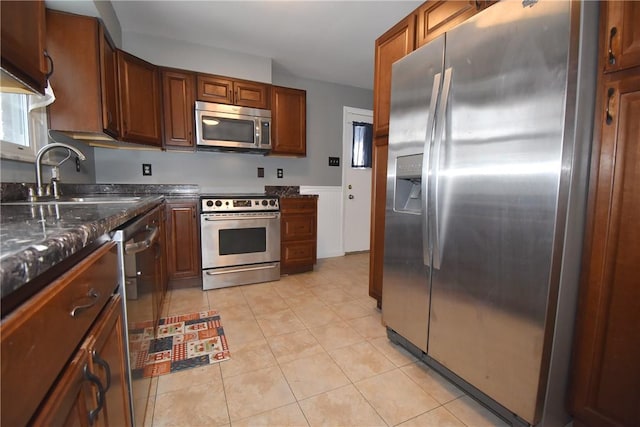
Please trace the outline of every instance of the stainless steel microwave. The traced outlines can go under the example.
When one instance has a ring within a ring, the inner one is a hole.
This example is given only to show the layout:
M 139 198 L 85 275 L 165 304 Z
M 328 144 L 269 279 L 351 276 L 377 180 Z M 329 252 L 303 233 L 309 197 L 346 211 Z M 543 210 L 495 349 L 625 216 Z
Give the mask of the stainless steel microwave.
M 260 153 L 266 154 L 271 148 L 271 111 L 267 110 L 236 106 L 224 104 L 211 103 L 196 101 L 195 106 L 197 150 L 234 151 Z

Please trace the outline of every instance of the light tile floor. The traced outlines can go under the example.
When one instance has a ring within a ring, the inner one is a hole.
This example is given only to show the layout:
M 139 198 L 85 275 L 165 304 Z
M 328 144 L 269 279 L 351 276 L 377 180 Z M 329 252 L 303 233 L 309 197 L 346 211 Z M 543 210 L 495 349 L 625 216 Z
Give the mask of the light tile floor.
M 179 314 L 210 309 L 219 310 L 232 358 L 220 363 L 154 378 L 146 425 L 159 426 L 408 426 L 506 426 L 504 422 L 402 349 L 388 341 L 375 301 L 368 296 L 368 253 L 319 260 L 313 272 L 283 277 L 281 281 L 214 290 L 182 289 L 169 292 L 165 314 Z

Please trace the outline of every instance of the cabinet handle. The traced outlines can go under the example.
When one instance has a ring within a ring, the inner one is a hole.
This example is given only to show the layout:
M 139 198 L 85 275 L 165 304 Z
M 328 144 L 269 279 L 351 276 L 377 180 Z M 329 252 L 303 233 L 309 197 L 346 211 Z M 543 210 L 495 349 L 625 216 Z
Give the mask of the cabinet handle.
M 607 97 L 606 118 L 606 124 L 609 125 L 612 123 L 613 119 L 610 108 L 611 106 L 611 101 L 615 92 L 614 88 L 609 88 L 607 92 Z
M 609 43 L 608 56 L 608 61 L 610 65 L 614 65 L 616 63 L 616 59 L 612 46 L 613 38 L 616 36 L 617 32 L 617 28 L 616 27 L 612 27 L 610 31 Z
M 46 80 L 48 80 L 52 75 L 54 71 L 54 64 L 53 60 L 46 50 L 43 53 L 45 57 L 48 61 L 50 65 L 49 70 L 45 76 Z
M 96 386 L 97 390 L 97 407 L 94 409 L 89 411 L 88 417 L 89 425 L 93 425 L 99 413 L 102 409 L 104 405 L 104 397 L 105 391 L 98 377 L 97 377 L 90 372 L 86 363 L 83 369 L 85 379 L 92 383 Z
M 94 362 L 95 363 L 101 366 L 102 366 L 105 371 L 106 377 L 106 387 L 105 385 L 104 390 L 105 394 L 110 388 L 111 384 L 111 376 L 110 367 L 108 363 L 98 355 L 95 349 L 92 353 L 92 358 Z
M 481 8 L 481 1 L 479 0 L 475 0 L 475 5 L 477 10 L 480 10 Z
M 87 297 L 93 299 L 89 303 L 82 305 L 75 306 L 70 312 L 71 317 L 76 317 L 86 310 L 94 306 L 97 302 L 101 294 L 92 288 L 87 293 Z

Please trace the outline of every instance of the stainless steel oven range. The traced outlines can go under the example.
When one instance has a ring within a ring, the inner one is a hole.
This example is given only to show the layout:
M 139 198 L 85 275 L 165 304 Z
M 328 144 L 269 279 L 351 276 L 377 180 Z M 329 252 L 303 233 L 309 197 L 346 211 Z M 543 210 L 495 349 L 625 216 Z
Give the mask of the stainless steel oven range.
M 201 217 L 202 273 L 204 290 L 254 283 L 279 280 L 280 276 L 280 215 L 279 200 L 277 196 L 252 195 L 201 195 Z

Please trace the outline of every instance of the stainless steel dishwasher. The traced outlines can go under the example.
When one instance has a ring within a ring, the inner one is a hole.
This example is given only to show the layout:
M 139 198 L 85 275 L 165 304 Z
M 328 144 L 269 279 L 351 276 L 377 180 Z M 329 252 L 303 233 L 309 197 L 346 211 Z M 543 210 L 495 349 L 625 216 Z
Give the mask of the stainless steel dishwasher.
M 137 370 L 132 370 L 131 352 L 129 336 L 129 328 L 135 323 L 153 320 L 156 326 L 160 315 L 162 276 L 161 272 L 163 252 L 162 243 L 162 217 L 164 210 L 164 203 L 127 223 L 113 234 L 113 239 L 118 243 L 119 287 L 122 295 L 125 331 L 124 329 L 128 383 L 131 398 L 130 401 L 134 425 L 143 425 L 146 413 L 151 384 L 151 377 L 146 378 Z

